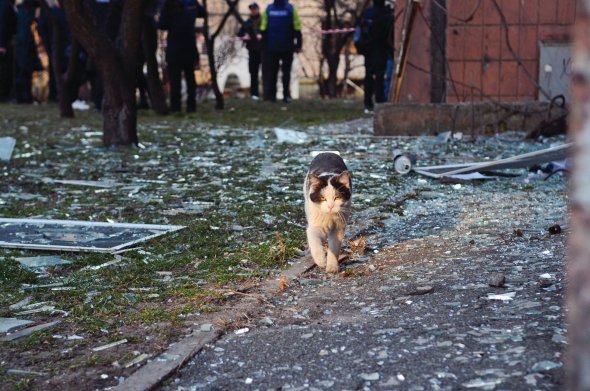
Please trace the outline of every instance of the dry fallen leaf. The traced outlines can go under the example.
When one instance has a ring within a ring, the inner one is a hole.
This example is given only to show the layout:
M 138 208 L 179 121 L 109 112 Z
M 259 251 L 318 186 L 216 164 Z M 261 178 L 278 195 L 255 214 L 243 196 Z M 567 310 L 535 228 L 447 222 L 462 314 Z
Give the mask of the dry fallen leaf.
M 352 251 L 353 252 L 359 255 L 363 255 L 365 253 L 366 245 L 367 245 L 366 240 L 364 236 L 359 236 L 358 238 L 349 242 L 350 247 Z
M 284 291 L 288 286 L 288 284 L 287 280 L 285 276 L 281 276 L 279 279 L 279 291 Z

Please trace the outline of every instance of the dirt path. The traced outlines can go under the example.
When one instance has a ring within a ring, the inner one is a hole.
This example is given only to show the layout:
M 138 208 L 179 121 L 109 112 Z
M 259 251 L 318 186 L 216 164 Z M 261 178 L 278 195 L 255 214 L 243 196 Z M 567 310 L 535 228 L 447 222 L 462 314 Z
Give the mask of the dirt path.
M 351 229 L 367 233 L 368 250 L 373 255 L 345 263 L 346 270 L 335 277 L 327 277 L 315 269 L 293 282 L 288 289 L 274 297 L 247 321 L 195 356 L 185 368 L 161 389 L 170 390 L 274 390 L 325 389 L 344 390 L 367 389 L 442 390 L 471 389 L 561 389 L 563 384 L 562 354 L 565 344 L 565 329 L 563 315 L 563 271 L 565 234 L 550 235 L 546 228 L 565 219 L 565 198 L 562 190 L 542 184 L 534 192 L 512 191 L 492 191 L 488 186 L 454 186 L 455 191 L 425 194 L 404 203 L 406 216 L 396 221 L 374 218 L 366 227 L 359 218 Z M 503 275 L 506 281 L 504 288 L 490 287 L 488 283 Z M 396 242 L 393 246 L 378 247 L 385 240 Z

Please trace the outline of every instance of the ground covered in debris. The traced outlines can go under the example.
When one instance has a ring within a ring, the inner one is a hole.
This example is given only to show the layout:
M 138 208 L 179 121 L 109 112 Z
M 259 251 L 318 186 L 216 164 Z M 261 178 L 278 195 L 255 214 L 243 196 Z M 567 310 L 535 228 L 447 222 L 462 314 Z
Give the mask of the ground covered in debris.
M 332 278 L 316 271 L 305 274 L 279 295 L 267 298 L 262 312 L 244 319 L 239 328 L 216 343 L 208 346 L 162 389 L 169 390 L 324 390 L 392 390 L 523 389 L 552 390 L 563 389 L 562 353 L 566 342 L 563 315 L 563 277 L 564 235 L 551 235 L 546 229 L 564 218 L 563 191 L 544 184 L 531 192 L 488 187 L 464 186 L 450 194 L 442 188 L 406 203 L 406 213 L 393 224 L 385 223 L 393 246 L 371 247 L 373 254 L 366 262 L 344 261 L 345 271 Z
M 203 115 L 211 124 L 198 123 L 199 117 L 142 118 L 139 132 L 143 148 L 132 151 L 106 151 L 100 146 L 99 117 L 89 113 L 69 122 L 46 118 L 56 114 L 41 106 L 38 113 L 14 111 L 14 106 L 3 106 L 2 135 L 18 138 L 12 162 L 1 165 L 0 217 L 9 217 L 184 225 L 184 229 L 117 255 L 59 253 L 69 264 L 32 268 L 23 267 L 17 258 L 49 254 L 22 250 L 0 250 L 0 317 L 33 321 L 24 327 L 50 325 L 30 335 L 0 342 L 0 384 L 9 389 L 108 388 L 163 351 L 191 327 L 200 327 L 202 318 L 231 302 L 238 292 L 284 267 L 305 248 L 301 185 L 312 150 L 339 150 L 353 173 L 355 214 L 347 235 L 347 255 L 340 274 L 332 278 L 314 271 L 289 284 L 284 292 L 269 298 L 259 317 L 226 326 L 238 330 L 197 356 L 178 381 L 167 385 L 171 389 L 265 389 L 271 387 L 357 388 L 365 386 L 386 389 L 398 384 L 409 389 L 455 389 L 459 387 L 506 387 L 513 383 L 542 389 L 559 388 L 564 334 L 562 296 L 563 234 L 549 235 L 547 229 L 566 220 L 566 179 L 557 175 L 544 182 L 541 175 L 520 170 L 518 177 L 486 182 L 443 183 L 410 175 L 401 177 L 393 171 L 392 150 L 397 148 L 416 152 L 420 164 L 454 163 L 507 156 L 539 149 L 564 140 L 527 143 L 520 132 L 469 140 L 460 137 L 376 138 L 371 135 L 370 120 L 358 120 L 341 125 L 321 125 L 322 121 L 352 119 L 359 102 L 317 103 L 316 112 L 305 105 L 274 106 L 275 116 L 243 119 L 242 127 L 206 111 Z M 308 137 L 300 144 L 278 143 L 273 126 L 304 131 Z M 502 276 L 507 280 L 504 288 L 488 287 L 489 278 Z M 61 180 L 95 181 L 87 184 L 57 183 Z M 20 331 L 0 334 L 5 340 Z

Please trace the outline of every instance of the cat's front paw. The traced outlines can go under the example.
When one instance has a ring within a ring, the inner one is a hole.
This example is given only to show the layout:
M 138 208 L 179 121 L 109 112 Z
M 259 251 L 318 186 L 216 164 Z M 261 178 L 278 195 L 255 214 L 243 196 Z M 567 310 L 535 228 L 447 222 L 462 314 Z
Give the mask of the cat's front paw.
M 326 267 L 326 272 L 331 273 L 338 273 L 339 271 L 339 267 L 337 261 L 336 263 L 330 262 L 332 263 L 328 263 Z
M 326 259 L 315 259 L 314 257 L 314 261 L 316 265 L 320 268 L 325 269 L 326 267 Z

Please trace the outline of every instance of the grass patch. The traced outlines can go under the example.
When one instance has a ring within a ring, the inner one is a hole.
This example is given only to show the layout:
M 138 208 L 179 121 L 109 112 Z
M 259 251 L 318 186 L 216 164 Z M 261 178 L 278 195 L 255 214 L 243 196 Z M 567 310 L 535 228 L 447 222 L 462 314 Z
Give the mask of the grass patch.
M 0 250 L 0 286 L 0 316 L 15 316 L 8 306 L 26 297 L 33 303 L 45 302 L 66 313 L 31 315 L 39 323 L 60 317 L 60 325 L 22 340 L 2 345 L 0 360 L 16 367 L 30 365 L 25 362 L 13 362 L 23 352 L 41 357 L 36 367 L 49 373 L 83 371 L 84 366 L 102 367 L 108 373 L 114 361 L 127 362 L 131 351 L 156 352 L 174 340 L 184 328 L 182 321 L 215 311 L 230 299 L 222 293 L 242 283 L 249 283 L 286 266 L 288 261 L 304 248 L 305 239 L 301 184 L 305 170 L 301 160 L 319 141 L 303 146 L 277 144 L 269 128 L 276 126 L 295 128 L 360 118 L 362 106 L 359 101 L 295 101 L 289 105 L 229 99 L 225 111 L 215 111 L 212 101 L 200 104 L 196 114 L 161 117 L 142 110 L 138 118 L 138 132 L 143 148 L 103 148 L 101 138 L 102 116 L 92 110 L 77 111 L 74 119 L 59 119 L 56 105 L 23 106 L 0 104 L 0 120 L 4 136 L 16 137 L 17 141 L 12 160 L 8 164 L 0 163 L 0 216 L 184 225 L 185 229 L 141 244 L 138 248 L 115 257 L 109 254 L 83 253 L 60 253 L 73 264 L 49 268 L 40 274 L 22 268 L 13 257 L 43 255 L 40 251 Z M 91 180 L 113 179 L 119 186 L 109 189 L 46 183 L 41 178 Z M 88 353 L 89 349 L 124 337 L 130 341 L 116 350 L 124 353 L 119 357 Z M 83 336 L 83 340 L 71 343 L 72 351 L 63 356 L 64 340 L 51 338 L 53 334 Z M 62 282 L 66 291 L 43 288 L 23 291 L 22 284 L 44 284 Z M 22 387 L 15 377 L 9 377 L 6 384 L 11 388 Z M 118 261 L 110 266 L 96 269 L 90 268 L 111 261 Z M 250 146 L 250 139 L 262 140 L 263 146 Z M 39 384 L 32 378 L 32 388 Z
M 9 259 L 0 259 L 0 285 L 8 290 L 13 290 L 21 286 L 21 284 L 34 284 L 39 282 L 35 273 L 22 267 L 16 260 L 8 258 Z

